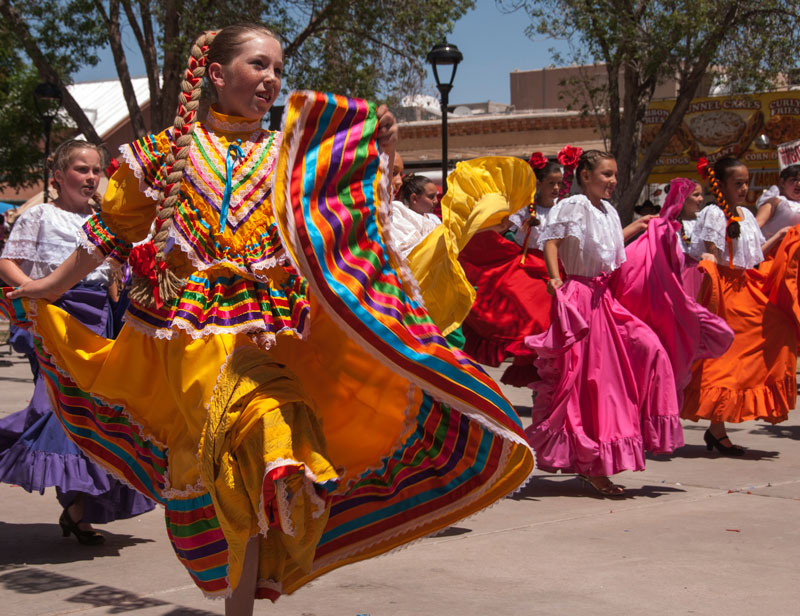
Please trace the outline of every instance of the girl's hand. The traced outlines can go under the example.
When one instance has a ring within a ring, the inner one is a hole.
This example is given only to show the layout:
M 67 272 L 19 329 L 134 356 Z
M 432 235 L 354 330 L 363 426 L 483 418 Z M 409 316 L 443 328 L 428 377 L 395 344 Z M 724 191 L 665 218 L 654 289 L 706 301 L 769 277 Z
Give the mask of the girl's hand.
M 704 252 L 701 256 L 701 260 L 707 260 L 712 262 L 713 263 L 717 264 L 718 262 L 716 256 L 713 254 L 708 252 Z
M 646 215 L 634 221 L 623 229 L 623 236 L 625 241 L 627 241 L 640 233 L 644 232 L 651 220 L 657 217 L 656 215 Z
M 389 152 L 393 152 L 398 138 L 398 126 L 395 118 L 386 105 L 382 105 L 376 109 L 378 124 L 377 138 L 378 144 L 382 151 Z
M 547 283 L 547 291 L 551 296 L 555 296 L 556 290 L 562 287 L 564 283 L 563 283 L 562 279 L 558 278 L 550 278 Z
M 37 299 L 42 298 L 52 302 L 63 294 L 53 287 L 50 282 L 50 275 L 44 278 L 25 282 L 7 294 L 8 299 L 26 298 Z

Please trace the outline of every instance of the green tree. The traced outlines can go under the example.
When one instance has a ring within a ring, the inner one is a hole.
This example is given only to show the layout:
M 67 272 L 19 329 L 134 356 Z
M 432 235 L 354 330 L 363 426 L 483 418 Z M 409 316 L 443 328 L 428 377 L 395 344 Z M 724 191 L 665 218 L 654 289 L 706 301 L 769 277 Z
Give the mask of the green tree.
M 542 35 L 570 41 L 570 60 L 581 64 L 587 60 L 605 64 L 607 81 L 601 85 L 589 84 L 585 90 L 591 94 L 590 108 L 601 109 L 607 118 L 610 150 L 617 158 L 619 169 L 616 203 L 624 223 L 632 218 L 633 208 L 657 159 L 680 125 L 692 99 L 710 72 L 723 75 L 734 91 L 743 92 L 770 87 L 797 65 L 797 51 L 800 38 L 800 9 L 795 1 L 784 0 L 496 0 L 502 10 L 525 10 L 531 17 L 530 36 Z M 657 85 L 667 79 L 675 79 L 679 87 L 676 104 L 652 142 L 640 152 L 639 139 L 644 114 Z

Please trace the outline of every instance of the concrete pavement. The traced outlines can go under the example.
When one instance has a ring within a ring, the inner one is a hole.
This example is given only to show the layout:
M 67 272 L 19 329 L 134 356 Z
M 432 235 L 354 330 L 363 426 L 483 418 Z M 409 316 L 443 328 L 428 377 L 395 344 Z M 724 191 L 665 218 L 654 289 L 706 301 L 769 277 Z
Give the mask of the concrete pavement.
M 422 540 L 400 551 L 334 571 L 274 605 L 259 601 L 255 613 L 279 616 L 404 616 L 573 615 L 677 614 L 743 616 L 757 614 L 776 616 L 800 614 L 800 410 L 789 421 L 776 427 L 752 422 L 729 429 L 735 441 L 749 448 L 744 459 L 727 459 L 706 452 L 702 443 L 703 425 L 685 424 L 686 445 L 673 456 L 651 458 L 644 473 L 624 473 L 616 479 L 631 489 L 632 497 L 621 501 L 598 498 L 571 476 L 539 474 L 524 490 L 433 538 Z M 53 494 L 31 495 L 16 487 L 0 484 L 0 613 L 4 616 L 134 614 L 146 616 L 200 616 L 223 613 L 223 603 L 204 599 L 175 557 L 166 536 L 161 510 L 101 527 L 108 539 L 102 547 L 86 547 L 61 537 L 57 522 L 60 510 Z M 0 416 L 23 407 L 32 391 L 27 360 L 0 354 Z M 523 415 L 529 414 L 530 397 L 526 390 L 504 388 Z

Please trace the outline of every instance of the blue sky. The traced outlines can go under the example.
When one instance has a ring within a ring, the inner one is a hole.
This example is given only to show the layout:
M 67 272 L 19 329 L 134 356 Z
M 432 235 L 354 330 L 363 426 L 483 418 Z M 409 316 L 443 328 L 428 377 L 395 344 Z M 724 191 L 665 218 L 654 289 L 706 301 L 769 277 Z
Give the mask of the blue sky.
M 459 20 L 448 41 L 458 46 L 464 56 L 463 62 L 459 65 L 450 97 L 451 104 L 490 101 L 510 103 L 509 73 L 516 69 L 522 70 L 542 68 L 552 64 L 550 48 L 558 45 L 563 51 L 564 43 L 547 39 L 533 41 L 525 35 L 525 28 L 530 22 L 530 18 L 521 11 L 509 14 L 502 13 L 496 6 L 494 0 L 477 0 L 476 7 Z M 75 77 L 76 82 L 116 78 L 116 74 L 110 52 L 105 52 L 98 66 L 82 70 Z M 139 76 L 144 74 L 142 62 L 135 48 L 135 42 L 131 40 L 127 45 L 131 52 L 128 56 L 132 75 Z M 432 76 L 430 74 L 424 93 L 437 94 Z

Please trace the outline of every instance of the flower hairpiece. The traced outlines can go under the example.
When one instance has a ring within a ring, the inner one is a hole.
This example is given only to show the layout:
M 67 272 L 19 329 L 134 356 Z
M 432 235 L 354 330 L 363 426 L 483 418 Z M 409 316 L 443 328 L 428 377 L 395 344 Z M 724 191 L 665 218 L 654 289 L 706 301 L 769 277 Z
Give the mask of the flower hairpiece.
M 120 167 L 120 163 L 117 159 L 112 158 L 109 163 L 105 170 L 106 176 L 110 178 Z
M 559 193 L 559 198 L 567 197 L 570 194 L 572 182 L 574 177 L 574 171 L 583 152 L 583 150 L 579 147 L 569 145 L 565 145 L 557 155 L 557 159 L 564 169 L 562 187 Z
M 533 152 L 528 161 L 530 166 L 534 169 L 540 169 L 545 167 L 548 162 L 547 157 L 543 153 L 539 152 Z

